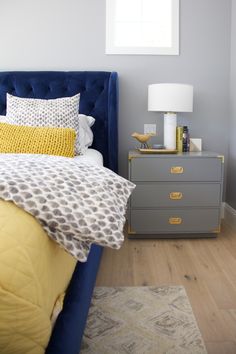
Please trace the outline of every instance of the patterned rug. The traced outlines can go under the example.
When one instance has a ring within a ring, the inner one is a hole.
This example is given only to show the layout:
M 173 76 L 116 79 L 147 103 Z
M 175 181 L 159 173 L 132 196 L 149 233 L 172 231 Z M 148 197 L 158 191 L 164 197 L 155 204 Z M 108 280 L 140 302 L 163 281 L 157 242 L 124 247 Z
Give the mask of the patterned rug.
M 207 353 L 190 304 L 184 288 L 181 286 L 166 286 L 164 287 L 97 287 L 95 290 L 84 336 L 81 353 L 84 354 L 205 354 Z

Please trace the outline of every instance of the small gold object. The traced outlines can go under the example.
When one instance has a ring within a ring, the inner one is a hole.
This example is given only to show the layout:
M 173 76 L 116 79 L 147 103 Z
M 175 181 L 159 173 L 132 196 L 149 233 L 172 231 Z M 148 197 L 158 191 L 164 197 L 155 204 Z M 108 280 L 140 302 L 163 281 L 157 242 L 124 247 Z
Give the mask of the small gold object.
M 174 166 L 172 167 L 171 168 L 171 174 L 183 174 L 184 170 L 184 168 L 180 166 Z
M 184 197 L 183 196 L 182 192 L 171 192 L 169 197 L 170 197 L 171 200 L 180 200 Z
M 217 229 L 213 230 L 212 229 L 212 233 L 220 233 L 221 231 L 221 225 L 219 225 Z
M 144 157 L 142 155 L 137 152 L 138 153 L 135 152 L 131 152 L 133 153 L 129 153 L 128 158 L 129 162 L 130 161 L 135 158 L 137 158 Z
M 146 149 L 141 148 L 138 150 L 142 153 L 149 154 L 175 154 L 178 152 L 175 148 L 174 150 L 168 149 L 150 149 L 144 148 Z
M 148 149 L 149 147 L 147 143 L 149 139 L 153 136 L 155 136 L 155 134 L 140 134 L 136 132 L 134 132 L 131 136 L 135 138 L 135 139 L 141 143 L 141 147 L 139 148 L 144 149 Z
M 222 163 L 224 163 L 224 158 L 225 160 L 224 155 L 218 155 L 217 157 L 222 160 Z
M 178 225 L 182 224 L 182 218 L 178 217 L 173 217 L 169 218 L 169 224 L 174 225 Z
M 137 233 L 136 232 L 132 230 L 130 225 L 128 225 L 128 234 L 132 235 L 133 233 L 133 235 Z

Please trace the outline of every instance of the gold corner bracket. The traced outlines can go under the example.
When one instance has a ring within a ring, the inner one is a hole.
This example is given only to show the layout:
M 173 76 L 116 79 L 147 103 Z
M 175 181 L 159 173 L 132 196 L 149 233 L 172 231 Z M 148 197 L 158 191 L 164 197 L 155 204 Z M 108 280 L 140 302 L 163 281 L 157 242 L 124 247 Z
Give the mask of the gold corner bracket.
M 130 225 L 128 225 L 128 233 L 129 235 L 133 235 L 137 233 L 131 229 Z
M 220 159 L 221 159 L 222 162 L 224 165 L 225 159 L 224 155 L 220 155 L 216 156 Z
M 128 158 L 129 162 L 130 161 L 135 158 L 138 158 L 140 156 L 136 155 L 129 155 Z
M 218 228 L 217 228 L 214 230 L 212 230 L 212 233 L 220 233 L 221 231 L 221 225 L 219 225 Z

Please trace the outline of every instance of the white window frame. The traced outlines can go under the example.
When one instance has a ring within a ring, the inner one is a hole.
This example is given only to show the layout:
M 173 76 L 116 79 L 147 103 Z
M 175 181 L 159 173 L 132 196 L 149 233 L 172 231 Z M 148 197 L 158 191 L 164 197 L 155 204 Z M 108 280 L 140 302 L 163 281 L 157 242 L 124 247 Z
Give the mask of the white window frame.
M 115 6 L 115 0 L 106 0 L 106 54 L 115 54 L 147 55 L 179 55 L 179 0 L 172 0 L 172 10 L 173 8 L 172 17 L 172 47 L 118 47 L 114 45 L 114 28 Z

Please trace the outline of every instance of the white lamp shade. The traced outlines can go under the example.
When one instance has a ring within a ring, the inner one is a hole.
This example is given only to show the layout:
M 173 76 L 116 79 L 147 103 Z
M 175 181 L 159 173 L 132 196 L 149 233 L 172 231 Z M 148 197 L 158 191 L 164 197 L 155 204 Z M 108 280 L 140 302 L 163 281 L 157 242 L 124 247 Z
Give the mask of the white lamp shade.
M 163 83 L 161 84 L 155 84 L 149 85 L 148 90 L 148 111 L 171 112 L 193 112 L 193 86 L 184 84 L 175 84 Z

